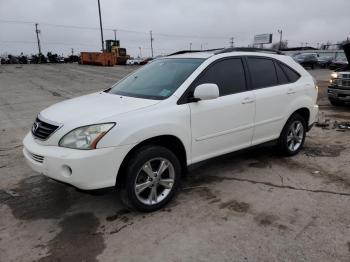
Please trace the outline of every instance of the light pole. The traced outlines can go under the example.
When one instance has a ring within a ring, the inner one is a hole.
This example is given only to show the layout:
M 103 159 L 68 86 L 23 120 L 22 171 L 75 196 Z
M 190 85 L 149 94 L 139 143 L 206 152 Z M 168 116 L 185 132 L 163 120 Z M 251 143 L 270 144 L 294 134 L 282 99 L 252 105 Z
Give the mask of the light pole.
M 98 0 L 98 4 L 99 16 L 100 26 L 101 36 L 101 40 L 102 52 L 104 52 L 104 46 L 103 31 L 102 24 L 101 11 L 100 4 L 100 0 Z
M 116 42 L 116 34 L 117 30 L 115 29 L 113 29 L 114 34 L 114 38 Z
M 192 49 L 192 42 L 190 42 L 189 45 L 190 49 L 189 47 L 190 52 Z

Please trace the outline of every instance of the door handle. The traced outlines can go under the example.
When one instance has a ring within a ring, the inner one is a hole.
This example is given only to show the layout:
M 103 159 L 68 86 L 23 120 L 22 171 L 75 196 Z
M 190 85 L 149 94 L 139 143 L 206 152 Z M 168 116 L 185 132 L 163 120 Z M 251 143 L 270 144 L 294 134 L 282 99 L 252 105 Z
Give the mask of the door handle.
M 294 89 L 290 88 L 289 90 L 288 88 L 287 94 L 295 94 L 296 92 Z
M 245 104 L 252 103 L 256 100 L 250 97 L 247 97 L 243 99 L 242 104 Z

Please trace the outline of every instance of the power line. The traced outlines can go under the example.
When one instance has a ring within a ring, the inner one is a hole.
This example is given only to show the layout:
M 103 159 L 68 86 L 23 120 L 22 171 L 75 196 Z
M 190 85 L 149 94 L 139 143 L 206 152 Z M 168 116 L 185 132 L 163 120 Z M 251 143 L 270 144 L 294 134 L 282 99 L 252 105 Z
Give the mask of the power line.
M 227 37 L 225 36 L 210 36 L 196 35 L 176 34 L 158 33 L 154 33 L 153 31 L 153 35 L 164 37 L 168 37 L 187 38 L 210 39 L 227 39 Z M 64 28 L 83 30 L 100 30 L 100 28 L 96 27 L 80 26 L 72 25 L 58 24 L 54 24 L 50 23 L 40 22 L 41 26 L 46 26 Z M 0 19 L 0 23 L 24 24 L 34 24 L 38 22 L 30 21 L 10 20 L 6 20 Z M 142 34 L 146 35 L 149 34 L 148 32 L 131 30 L 118 28 L 118 32 L 131 33 L 138 34 Z M 115 28 L 103 27 L 103 30 L 107 30 L 112 31 L 116 30 Z
M 71 48 L 72 45 L 77 46 L 97 47 L 98 46 L 97 42 L 96 44 L 90 44 L 74 42 L 50 42 L 42 41 L 43 44 L 48 45 L 63 45 L 70 46 Z M 36 41 L 14 40 L 0 40 L 0 43 L 9 44 L 17 44 L 15 43 L 22 44 L 37 44 L 37 42 Z M 170 48 L 153 48 L 153 50 L 160 51 L 174 51 L 178 49 Z M 126 48 L 131 49 L 139 49 L 139 46 L 125 45 Z M 152 49 L 149 47 L 144 47 L 141 49 L 150 50 Z

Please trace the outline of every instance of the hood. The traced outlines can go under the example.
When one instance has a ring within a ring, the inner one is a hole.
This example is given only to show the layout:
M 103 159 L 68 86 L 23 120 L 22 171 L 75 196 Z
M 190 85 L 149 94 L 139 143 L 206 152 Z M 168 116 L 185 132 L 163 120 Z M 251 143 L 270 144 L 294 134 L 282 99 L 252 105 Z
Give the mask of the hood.
M 40 116 L 46 119 L 62 124 L 73 122 L 91 124 L 112 116 L 126 113 L 135 110 L 154 105 L 160 102 L 159 100 L 142 99 L 111 94 L 103 92 L 99 92 L 67 100 L 53 105 L 40 112 Z

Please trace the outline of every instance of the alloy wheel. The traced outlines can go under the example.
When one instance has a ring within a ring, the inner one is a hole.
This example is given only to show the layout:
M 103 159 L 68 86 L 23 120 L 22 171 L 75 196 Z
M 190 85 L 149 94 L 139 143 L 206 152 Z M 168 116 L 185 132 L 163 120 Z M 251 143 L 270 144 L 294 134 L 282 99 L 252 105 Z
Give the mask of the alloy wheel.
M 140 202 L 146 205 L 154 205 L 161 202 L 163 200 L 169 195 L 173 187 L 175 179 L 175 170 L 173 164 L 168 160 L 164 158 L 154 158 L 150 160 L 143 164 L 139 170 L 135 180 L 134 188 L 136 196 Z
M 298 150 L 300 147 L 303 141 L 304 137 L 304 128 L 302 123 L 298 120 L 296 121 L 295 121 L 291 124 L 287 134 L 287 143 L 289 150 L 293 152 Z

